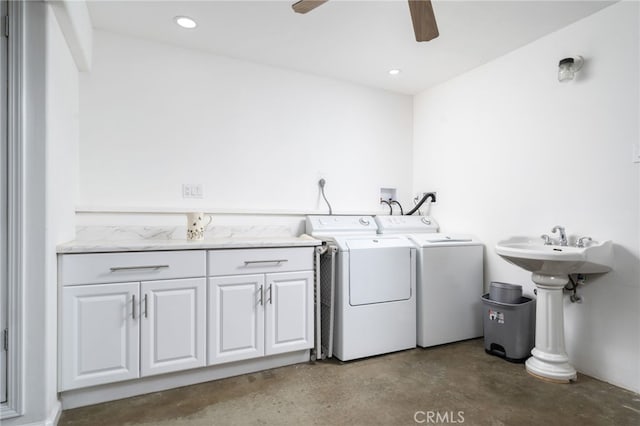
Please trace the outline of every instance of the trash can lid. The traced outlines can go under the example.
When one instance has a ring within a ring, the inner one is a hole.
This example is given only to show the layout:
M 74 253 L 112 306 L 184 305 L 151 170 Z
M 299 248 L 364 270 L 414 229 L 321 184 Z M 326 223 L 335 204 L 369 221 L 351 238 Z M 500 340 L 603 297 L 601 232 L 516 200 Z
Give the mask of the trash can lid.
M 506 283 L 498 282 L 491 282 L 490 286 L 496 288 L 511 289 L 515 290 L 520 289 L 521 291 L 522 287 L 523 286 L 519 285 Z

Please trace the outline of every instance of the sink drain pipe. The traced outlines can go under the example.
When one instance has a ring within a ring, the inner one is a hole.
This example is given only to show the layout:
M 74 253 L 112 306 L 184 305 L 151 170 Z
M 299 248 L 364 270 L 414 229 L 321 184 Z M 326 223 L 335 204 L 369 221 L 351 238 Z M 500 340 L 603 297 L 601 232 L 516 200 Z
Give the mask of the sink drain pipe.
M 583 284 L 585 280 L 585 276 L 581 274 L 578 274 L 575 279 L 569 273 L 568 277 L 571 284 L 570 287 L 568 283 L 564 288 L 564 289 L 573 293 L 570 296 L 570 301 L 573 303 L 582 303 L 582 297 L 577 294 L 578 285 Z

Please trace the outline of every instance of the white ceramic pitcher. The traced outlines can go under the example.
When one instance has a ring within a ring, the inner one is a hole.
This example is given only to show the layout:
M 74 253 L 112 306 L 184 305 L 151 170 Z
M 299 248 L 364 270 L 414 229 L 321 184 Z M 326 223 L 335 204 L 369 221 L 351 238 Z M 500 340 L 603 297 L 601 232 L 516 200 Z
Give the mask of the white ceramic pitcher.
M 211 224 L 212 220 L 212 216 L 208 216 L 203 213 L 205 212 L 192 212 L 187 214 L 187 240 L 194 241 L 199 241 L 204 239 L 204 233 L 206 228 Z

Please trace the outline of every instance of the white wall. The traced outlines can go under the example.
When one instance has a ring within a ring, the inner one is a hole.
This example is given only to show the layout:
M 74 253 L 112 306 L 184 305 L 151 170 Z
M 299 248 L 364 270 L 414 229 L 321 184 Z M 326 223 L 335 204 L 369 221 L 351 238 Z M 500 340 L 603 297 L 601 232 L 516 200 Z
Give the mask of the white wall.
M 589 235 L 599 240 L 610 239 L 616 243 L 614 271 L 601 276 L 592 276 L 580 292 L 584 299 L 582 304 L 565 303 L 565 323 L 567 350 L 571 360 L 580 371 L 635 391 L 640 391 L 640 325 L 639 199 L 640 189 L 639 164 L 632 163 L 632 144 L 639 142 L 639 15 L 637 2 L 625 2 L 613 6 L 457 78 L 416 96 L 414 104 L 414 187 L 416 191 L 437 190 L 439 198 L 432 211 L 443 229 L 475 232 L 487 245 L 486 282 L 503 281 L 523 284 L 529 294 L 534 289 L 528 274 L 498 258 L 493 248 L 497 241 L 511 235 L 538 235 L 549 232 L 555 224 L 565 225 L 569 234 L 576 236 Z M 566 85 L 556 81 L 558 59 L 577 54 L 584 55 L 586 63 L 577 80 Z
M 402 202 L 411 199 L 412 98 L 328 79 L 245 62 L 96 30 L 94 37 L 92 72 L 81 75 L 80 96 L 80 176 L 79 203 L 81 207 L 96 208 L 188 209 L 197 207 L 212 211 L 283 211 L 287 212 L 326 211 L 318 195 L 318 178 L 327 178 L 326 192 L 336 212 L 379 210 L 379 191 L 381 187 L 395 187 Z M 205 197 L 201 200 L 183 200 L 181 192 L 182 183 L 203 183 Z
M 46 89 L 46 286 L 45 318 L 46 340 L 46 379 L 43 383 L 47 399 L 47 414 L 50 419 L 60 408 L 57 396 L 57 264 L 56 245 L 73 239 L 75 235 L 75 209 L 77 194 L 78 167 L 79 111 L 79 75 L 77 66 L 52 6 L 47 4 Z
M 91 67 L 91 62 L 93 42 L 92 40 L 93 34 L 92 24 L 87 4 L 84 0 L 44 0 L 49 4 L 57 19 L 60 28 L 64 36 L 70 52 L 76 64 L 78 70 L 83 71 L 88 71 Z

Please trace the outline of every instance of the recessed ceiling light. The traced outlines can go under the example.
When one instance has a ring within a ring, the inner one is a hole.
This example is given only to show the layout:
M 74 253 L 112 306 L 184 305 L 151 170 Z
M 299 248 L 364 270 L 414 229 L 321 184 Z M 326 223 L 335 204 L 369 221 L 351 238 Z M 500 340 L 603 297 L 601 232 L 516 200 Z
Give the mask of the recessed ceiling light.
M 396 76 L 400 74 L 401 72 L 401 70 L 399 69 L 392 69 L 388 71 L 391 76 Z
M 175 19 L 174 20 L 177 24 L 183 28 L 188 29 L 192 29 L 196 28 L 197 24 L 193 19 L 185 16 L 177 16 L 173 18 Z

